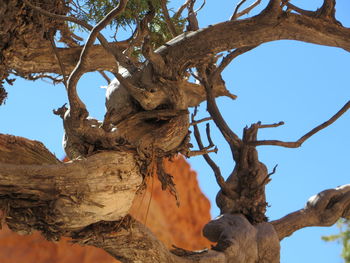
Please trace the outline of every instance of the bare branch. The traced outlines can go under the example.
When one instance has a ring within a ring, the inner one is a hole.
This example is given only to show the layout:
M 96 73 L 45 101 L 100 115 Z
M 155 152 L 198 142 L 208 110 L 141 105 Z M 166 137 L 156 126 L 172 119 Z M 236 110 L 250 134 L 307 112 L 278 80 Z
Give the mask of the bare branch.
M 202 79 L 202 83 L 205 87 L 207 94 L 207 109 L 214 121 L 216 125 L 230 146 L 233 158 L 235 159 L 236 154 L 240 147 L 241 147 L 242 143 L 241 139 L 231 130 L 223 117 L 220 112 L 215 101 L 215 98 L 213 94 L 212 89 L 213 86 L 206 79 Z
M 272 124 L 261 124 L 259 121 L 257 124 L 257 128 L 273 128 L 278 127 L 284 125 L 284 123 L 282 120 L 281 122 Z
M 243 4 L 247 1 L 245 0 L 241 0 L 237 5 L 232 16 L 231 16 L 230 20 L 234 20 L 237 19 L 237 13 L 242 4 Z
M 166 23 L 170 33 L 171 33 L 172 37 L 178 36 L 177 35 L 176 29 L 170 17 L 166 3 L 167 3 L 167 0 L 161 0 L 161 6 L 162 10 L 165 20 Z
M 203 7 L 204 9 L 205 3 L 206 5 L 206 0 L 203 0 L 203 2 L 201 6 L 197 9 L 196 8 L 195 13 L 198 13 Z
M 181 15 L 184 10 L 189 4 L 191 1 L 192 0 L 186 0 L 186 1 L 177 11 L 174 16 L 175 19 L 178 19 Z
M 323 129 L 327 127 L 333 123 L 347 111 L 350 107 L 350 101 L 348 101 L 338 112 L 327 121 L 316 127 L 294 142 L 286 142 L 275 140 L 263 140 L 259 141 L 251 142 L 251 145 L 255 146 L 266 145 L 271 145 L 284 147 L 291 148 L 297 148 L 301 146 L 305 141 L 318 132 Z
M 310 198 L 305 208 L 289 214 L 282 218 L 271 222 L 275 229 L 278 235 L 280 240 L 289 236 L 296 231 L 302 228 L 313 226 L 330 226 L 336 223 L 341 217 L 350 219 L 350 185 L 345 185 L 337 188 L 326 190 Z
M 197 124 L 211 120 L 212 120 L 212 117 L 207 117 L 196 121 L 192 121 L 190 124 L 190 126 L 197 125 Z
M 107 81 L 107 84 L 110 84 L 111 82 L 111 80 L 108 76 L 104 71 L 99 71 L 99 72 L 103 78 Z
M 255 2 L 245 9 L 240 12 L 236 13 L 235 17 L 234 14 L 230 19 L 230 20 L 234 20 L 246 14 L 247 14 L 257 6 L 261 3 L 261 0 L 256 0 Z
M 61 70 L 62 78 L 63 78 L 63 82 L 66 88 L 67 88 L 67 78 L 66 71 L 58 52 L 57 48 L 55 44 L 54 36 L 52 34 L 50 37 L 49 35 L 51 46 L 52 46 L 52 50 L 55 55 L 56 58 L 58 63 Z
M 257 47 L 258 46 L 250 46 L 248 47 L 244 47 L 237 49 L 236 49 L 223 58 L 220 64 L 217 68 L 212 74 L 213 77 L 218 77 L 222 72 L 234 59 L 243 54 Z
M 224 178 L 222 177 L 221 170 L 211 158 L 208 154 L 203 154 L 203 157 L 213 171 L 217 182 L 220 187 L 225 194 L 230 197 L 233 197 L 237 194 L 233 192 L 226 183 Z M 203 144 L 198 126 L 196 123 L 193 127 L 194 131 L 194 135 L 200 150 L 206 149 L 205 148 Z M 194 122 L 194 118 L 197 112 L 196 108 L 194 114 L 192 114 L 192 122 Z M 209 137 L 210 139 L 210 134 Z
M 283 6 L 287 6 L 287 8 L 296 12 L 302 15 L 310 16 L 312 16 L 310 17 L 315 16 L 315 12 L 307 10 L 302 9 L 290 3 L 289 0 L 283 0 L 282 3 Z
M 204 155 L 211 153 L 217 153 L 218 151 L 218 149 L 217 148 L 211 149 L 209 148 L 213 148 L 208 146 L 203 149 L 201 150 L 192 150 L 187 153 L 186 152 L 186 157 L 192 157 Z
M 71 112 L 71 116 L 74 118 L 80 118 L 79 114 L 84 113 L 83 116 L 87 115 L 86 113 L 86 107 L 83 102 L 79 99 L 76 88 L 76 84 L 84 72 L 84 68 L 86 61 L 88 57 L 88 53 L 90 48 L 93 44 L 96 38 L 100 33 L 100 32 L 106 25 L 110 23 L 111 20 L 122 12 L 125 8 L 128 1 L 126 0 L 121 0 L 116 8 L 111 11 L 92 29 L 87 41 L 81 53 L 80 58 L 78 62 L 76 67 L 70 75 L 68 81 L 67 90 L 68 88 L 68 96 L 70 104 Z

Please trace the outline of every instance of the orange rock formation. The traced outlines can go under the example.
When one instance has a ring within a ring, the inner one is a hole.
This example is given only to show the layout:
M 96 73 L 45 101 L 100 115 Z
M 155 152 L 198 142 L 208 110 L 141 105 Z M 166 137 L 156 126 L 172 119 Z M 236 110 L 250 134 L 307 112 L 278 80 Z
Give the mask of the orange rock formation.
M 211 245 L 202 235 L 201 230 L 210 219 L 209 211 L 210 207 L 208 199 L 203 195 L 199 188 L 195 172 L 191 170 L 189 164 L 185 161 L 183 157 L 178 157 L 173 162 L 165 161 L 165 170 L 174 177 L 175 184 L 180 197 L 180 207 L 177 207 L 174 197 L 167 192 L 161 190 L 160 184 L 157 178 L 149 178 L 148 183 L 147 191 L 141 194 L 136 197 L 131 212 L 132 215 L 150 228 L 153 233 L 169 247 L 174 244 L 175 246 L 191 250 L 202 249 Z M 70 243 L 66 238 L 57 243 L 46 241 L 38 232 L 28 236 L 21 236 L 12 232 L 6 227 L 0 231 L 0 263 L 16 263 L 20 262 L 33 263 L 69 263 L 73 262 L 86 263 L 98 262 L 103 263 L 114 263 L 119 262 L 100 249 L 88 246 L 84 247 Z

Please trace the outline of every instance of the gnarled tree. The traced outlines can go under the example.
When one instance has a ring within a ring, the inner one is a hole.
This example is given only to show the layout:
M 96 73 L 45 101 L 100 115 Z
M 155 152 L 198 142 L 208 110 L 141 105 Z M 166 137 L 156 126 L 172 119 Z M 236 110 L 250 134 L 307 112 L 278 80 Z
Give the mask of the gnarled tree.
M 99 247 L 123 262 L 279 262 L 280 241 L 299 229 L 310 226 L 330 226 L 340 218 L 350 218 L 350 186 L 346 185 L 338 188 L 324 191 L 309 200 L 305 207 L 278 220 L 268 222 L 266 214 L 265 186 L 269 183 L 271 174 L 258 158 L 257 147 L 267 145 L 296 148 L 312 136 L 333 123 L 350 108 L 348 101 L 335 115 L 294 142 L 256 139 L 259 129 L 278 127 L 284 123 L 267 124 L 255 123 L 245 128 L 241 137 L 229 127 L 219 111 L 215 98 L 221 96 L 236 97 L 227 90 L 221 73 L 234 59 L 265 42 L 287 39 L 341 48 L 350 52 L 350 30 L 335 19 L 335 0 L 324 0 L 322 6 L 314 11 L 300 9 L 287 0 L 270 0 L 259 14 L 244 19 L 240 18 L 262 4 L 258 0 L 246 9 L 240 9 L 245 0 L 237 5 L 230 20 L 205 28 L 199 28 L 194 0 L 188 0 L 171 16 L 165 0 L 139 0 L 101 1 L 102 5 L 94 8 L 96 1 L 7 0 L 0 8 L 1 65 L 0 74 L 2 80 L 12 83 L 11 74 L 30 79 L 50 78 L 55 82 L 65 83 L 70 107 L 63 106 L 53 112 L 62 118 L 65 132 L 64 145 L 67 156 L 73 161 L 63 164 L 40 143 L 22 138 L 6 135 L 0 136 L 0 207 L 3 211 L 6 224 L 14 231 L 25 234 L 38 229 L 48 240 L 56 240 L 63 236 L 71 237 L 75 242 Z M 146 227 L 127 214 L 137 191 L 142 191 L 144 179 L 156 170 L 163 189 L 169 191 L 178 199 L 172 177 L 164 171 L 162 160 L 180 153 L 186 156 L 202 155 L 212 168 L 220 190 L 217 196 L 217 203 L 222 215 L 207 224 L 202 233 L 216 245 L 210 250 L 195 252 L 179 249 L 170 251 L 148 231 Z M 197 124 L 208 119 L 196 120 L 196 111 L 189 117 L 189 108 L 195 107 L 207 100 L 207 110 L 231 149 L 233 170 L 226 180 L 209 154 L 216 151 L 207 126 L 208 146 L 204 146 Z M 103 122 L 92 118 L 77 92 L 77 84 L 83 73 L 97 71 L 107 78 L 106 70 L 116 77 L 107 88 L 106 112 Z M 128 39 L 121 41 L 108 41 L 100 31 L 111 23 L 117 27 L 131 23 L 133 31 Z M 85 44 L 81 45 L 75 30 L 77 26 L 90 32 Z M 199 150 L 191 150 L 189 130 L 192 126 Z M 59 35 L 65 47 L 57 47 L 55 38 Z M 1 88 L 0 99 L 4 99 L 6 92 Z M 89 25 L 96 18 L 101 19 L 94 25 Z M 222 57 L 222 52 L 229 53 Z

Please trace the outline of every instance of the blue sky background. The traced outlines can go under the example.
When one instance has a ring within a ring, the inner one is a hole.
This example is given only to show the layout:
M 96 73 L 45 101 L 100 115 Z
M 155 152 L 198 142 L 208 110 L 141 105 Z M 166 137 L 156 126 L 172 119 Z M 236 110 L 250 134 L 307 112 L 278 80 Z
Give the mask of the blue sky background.
M 278 128 L 260 130 L 259 139 L 276 139 L 290 141 L 295 140 L 336 113 L 350 98 L 350 76 L 349 72 L 350 54 L 344 50 L 292 41 L 278 41 L 264 44 L 252 51 L 239 57 L 224 72 L 223 76 L 230 91 L 239 97 L 234 101 L 224 98 L 218 98 L 218 104 L 223 114 L 232 129 L 241 136 L 244 127 L 258 121 L 269 123 L 284 121 L 285 125 Z M 303 207 L 309 197 L 323 190 L 350 183 L 350 133 L 350 113 L 348 112 L 335 123 L 311 138 L 300 149 L 291 149 L 269 146 L 260 146 L 259 151 L 260 160 L 271 170 L 278 163 L 277 171 L 272 177 L 272 181 L 267 187 L 267 199 L 269 203 L 268 216 L 273 220 Z M 52 110 L 61 106 L 67 101 L 64 87 L 60 85 L 54 86 L 43 81 L 31 82 L 17 79 L 13 87 L 7 86 L 9 97 L 5 106 L 0 106 L 0 132 L 21 136 L 41 141 L 60 158 L 64 156 L 61 144 L 63 132 L 61 119 L 52 114 Z M 336 243 L 328 243 L 321 240 L 321 235 L 328 235 L 339 232 L 336 227 L 326 228 L 315 227 L 300 230 L 282 242 L 281 263 L 307 263 L 311 262 L 326 263 L 337 263 L 343 262 L 339 255 L 342 247 Z M 98 88 L 107 82 L 98 74 L 88 73 L 79 81 L 79 94 L 88 107 L 91 115 L 102 120 L 104 113 L 104 89 Z M 212 1 L 208 0 L 206 5 L 199 15 L 200 27 L 228 20 L 234 9 L 235 1 L 230 0 Z M 212 203 L 211 215 L 216 216 L 219 212 L 215 204 L 215 197 L 218 189 L 212 172 L 200 156 L 188 160 L 198 173 L 201 187 Z M 233 168 L 230 152 L 223 139 L 212 124 L 213 141 L 219 147 L 219 154 L 212 156 L 220 166 L 224 175 L 228 176 Z M 350 26 L 350 2 L 346 0 L 337 0 L 337 14 L 340 21 L 346 26 Z M 316 9 L 323 2 L 314 0 L 304 1 L 291 1 L 300 7 Z M 201 117 L 207 116 L 205 103 L 200 108 Z M 174 1 L 172 5 L 176 6 L 184 1 Z

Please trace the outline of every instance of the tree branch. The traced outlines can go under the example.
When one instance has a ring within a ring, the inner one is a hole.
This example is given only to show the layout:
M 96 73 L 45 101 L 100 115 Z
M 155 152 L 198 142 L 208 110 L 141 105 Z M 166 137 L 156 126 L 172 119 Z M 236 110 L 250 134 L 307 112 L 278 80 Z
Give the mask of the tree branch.
M 225 255 L 223 252 L 211 251 L 200 254 L 193 253 L 192 255 L 180 257 L 170 253 L 163 243 L 156 239 L 152 233 L 142 224 L 129 216 L 118 222 L 102 222 L 89 227 L 72 235 L 74 242 L 84 245 L 91 245 L 103 249 L 114 257 L 122 262 L 137 262 L 152 263 L 156 262 L 187 263 L 193 262 L 212 263 L 222 263 L 226 262 Z
M 165 20 L 166 23 L 169 31 L 170 32 L 172 37 L 174 37 L 178 35 L 176 31 L 176 29 L 170 17 L 166 3 L 168 2 L 166 0 L 162 0 L 160 1 L 161 3 L 162 13 L 163 13 Z
M 253 46 L 270 41 L 286 39 L 302 41 L 321 45 L 337 47 L 350 51 L 350 29 L 343 27 L 336 23 L 331 23 L 324 19 L 289 13 L 284 16 L 272 17 L 266 15 L 260 15 L 243 20 L 229 21 L 217 24 L 194 32 L 181 34 L 177 37 L 158 49 L 157 52 L 169 61 L 176 61 L 174 68 L 174 72 L 181 72 L 187 68 L 196 65 L 204 57 L 208 54 L 216 54 L 223 51 L 249 46 Z M 48 72 L 61 73 L 59 66 L 55 62 L 53 65 L 54 55 L 44 48 L 37 50 L 32 47 L 20 52 L 8 61 L 8 65 L 12 68 L 23 73 Z M 86 71 L 103 70 L 114 71 L 116 66 L 114 58 L 110 57 L 108 53 L 101 47 L 97 45 L 91 47 L 89 59 L 85 64 Z M 66 70 L 69 71 L 74 67 L 81 51 L 81 47 L 75 48 L 59 48 L 58 52 Z M 128 46 L 124 43 L 111 43 L 111 48 L 124 46 Z
M 327 127 L 333 123 L 345 113 L 350 107 L 350 101 L 348 101 L 338 112 L 327 121 L 316 127 L 294 142 L 286 142 L 275 140 L 264 140 L 252 142 L 250 144 L 254 146 L 267 145 L 271 145 L 284 147 L 291 148 L 297 148 L 301 146 L 305 141 L 318 132 L 323 129 Z
M 243 20 L 229 21 L 214 25 L 204 29 L 189 33 L 185 33 L 168 42 L 167 45 L 161 47 L 156 51 L 169 60 L 177 62 L 176 69 L 183 70 L 196 64 L 202 58 L 209 54 L 214 54 L 231 49 L 249 46 L 255 46 L 266 42 L 285 39 L 302 41 L 322 45 L 338 47 L 350 51 L 350 29 L 343 27 L 338 24 L 317 18 L 288 13 L 284 16 L 276 17 L 263 14 Z
M 342 217 L 349 219 L 350 217 L 350 185 L 345 185 L 337 188 L 326 190 L 310 198 L 305 208 L 290 214 L 278 220 L 272 221 L 271 223 L 275 228 L 280 240 L 289 236 L 296 231 L 302 228 L 313 226 L 330 226 L 336 223 L 337 220 Z
M 68 93 L 68 97 L 70 105 L 70 111 L 71 117 L 75 118 L 81 118 L 79 115 L 86 111 L 86 107 L 83 102 L 79 98 L 76 89 L 77 82 L 80 78 L 86 71 L 85 66 L 88 56 L 89 50 L 93 44 L 100 32 L 105 26 L 109 24 L 111 20 L 122 12 L 125 8 L 128 0 L 121 0 L 116 7 L 105 16 L 91 31 L 87 41 L 85 44 L 80 56 L 80 58 L 75 68 L 70 75 L 68 79 L 67 85 Z
M 60 163 L 41 143 L 18 137 L 1 135 L 0 140 L 0 209 L 5 209 L 7 214 L 5 219 L 8 225 L 15 231 L 24 231 L 29 233 L 33 230 L 41 230 L 49 236 L 84 227 L 101 220 L 117 220 L 126 215 L 131 205 L 136 192 L 142 180 L 140 169 L 134 157 L 135 152 L 129 151 L 101 152 L 86 159 L 68 163 Z M 32 214 L 29 210 L 37 212 Z
M 238 10 L 239 8 L 237 4 L 236 10 L 235 10 L 233 15 L 231 16 L 230 20 L 234 20 L 246 14 L 247 14 L 257 6 L 261 3 L 261 0 L 256 0 L 255 2 L 245 9 L 240 12 L 238 12 Z

